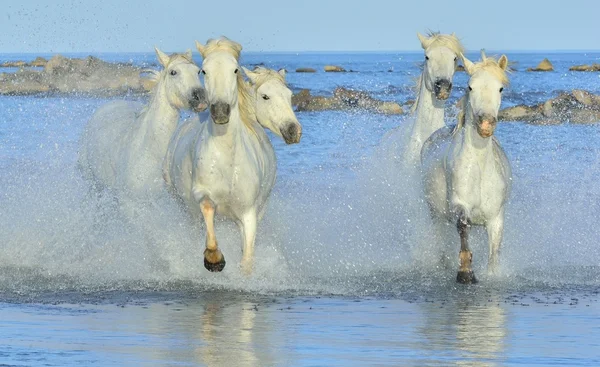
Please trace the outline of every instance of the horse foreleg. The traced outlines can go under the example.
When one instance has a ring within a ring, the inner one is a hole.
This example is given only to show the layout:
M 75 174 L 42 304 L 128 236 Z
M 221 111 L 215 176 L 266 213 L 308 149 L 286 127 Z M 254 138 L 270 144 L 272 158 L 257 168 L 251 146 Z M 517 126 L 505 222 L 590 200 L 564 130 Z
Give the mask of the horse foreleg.
M 457 227 L 461 242 L 461 249 L 459 253 L 459 259 L 460 263 L 457 278 L 457 282 L 464 284 L 471 284 L 477 282 L 471 267 L 472 263 L 472 253 L 469 249 L 468 242 L 468 236 L 471 225 L 470 221 L 464 211 L 461 211 L 458 218 Z
M 254 257 L 254 249 L 257 226 L 257 215 L 255 211 L 251 211 L 243 215 L 240 223 L 242 231 L 243 239 L 243 254 L 241 264 L 242 269 L 246 274 L 250 274 L 252 272 Z
M 204 252 L 204 265 L 206 269 L 212 272 L 218 272 L 222 271 L 226 263 L 223 255 L 218 248 L 214 226 L 214 221 L 215 207 L 213 202 L 209 198 L 205 198 L 200 202 L 201 211 L 203 215 L 206 226 L 206 248 Z
M 498 270 L 499 252 L 503 236 L 503 232 L 504 214 L 502 209 L 501 212 L 493 219 L 488 221 L 486 225 L 487 232 L 488 236 L 489 250 L 488 269 L 488 274 L 493 275 L 497 274 Z

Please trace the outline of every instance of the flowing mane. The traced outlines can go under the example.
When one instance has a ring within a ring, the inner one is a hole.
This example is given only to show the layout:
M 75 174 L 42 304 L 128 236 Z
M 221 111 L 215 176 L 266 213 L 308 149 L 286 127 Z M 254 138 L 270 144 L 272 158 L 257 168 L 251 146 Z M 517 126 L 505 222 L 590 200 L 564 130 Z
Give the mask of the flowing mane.
M 509 85 L 509 81 L 507 71 L 503 69 L 499 66 L 498 60 L 493 57 L 487 56 L 482 59 L 484 60 L 474 63 L 474 64 L 471 70 L 469 70 L 469 74 L 472 75 L 478 71 L 485 71 L 491 74 L 495 77 L 505 85 Z
M 238 104 L 241 118 L 245 126 L 254 133 L 257 133 L 254 129 L 255 116 L 254 105 L 252 98 L 251 88 L 245 83 L 241 72 L 237 72 Z M 200 51 L 203 58 L 206 59 L 210 54 L 218 52 L 224 52 L 229 54 L 235 58 L 238 64 L 242 48 L 240 44 L 225 37 L 221 37 L 217 39 L 209 39 L 206 44 Z
M 253 97 L 250 86 L 246 84 L 240 72 L 238 72 L 237 78 L 238 98 L 238 102 L 240 113 L 241 118 L 244 124 L 251 132 L 256 133 L 254 129 L 256 116 L 255 111 L 255 106 L 253 101 Z
M 458 55 L 465 52 L 464 46 L 463 46 L 458 38 L 453 34 L 449 35 L 438 32 L 430 32 L 426 33 L 430 43 L 427 48 L 436 47 L 446 47 L 448 48 Z
M 209 54 L 220 51 L 229 53 L 231 55 L 237 60 L 239 61 L 241 50 L 242 52 L 242 46 L 238 43 L 229 39 L 223 36 L 217 39 L 209 39 L 201 52 L 203 58 L 206 58 Z
M 261 86 L 268 81 L 272 80 L 276 80 L 280 82 L 285 86 L 287 86 L 284 76 L 278 72 L 274 70 L 262 67 L 257 67 L 252 71 L 256 74 L 254 82 L 256 90 Z

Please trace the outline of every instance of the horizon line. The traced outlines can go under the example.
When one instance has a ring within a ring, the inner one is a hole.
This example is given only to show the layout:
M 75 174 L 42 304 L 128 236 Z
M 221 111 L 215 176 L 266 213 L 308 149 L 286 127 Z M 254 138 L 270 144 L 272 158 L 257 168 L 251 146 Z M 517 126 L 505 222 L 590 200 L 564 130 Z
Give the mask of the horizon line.
M 288 51 L 276 50 L 251 50 L 244 50 L 245 53 L 260 53 L 283 54 L 314 53 L 333 53 L 337 54 L 366 53 L 419 53 L 424 51 L 422 49 L 400 50 L 380 49 L 382 50 L 292 50 Z M 141 51 L 88 51 L 20 51 L 0 52 L 0 55 L 31 54 L 33 55 L 40 54 L 82 54 L 86 53 L 93 54 L 108 54 L 131 53 L 153 53 L 155 50 Z M 589 52 L 600 52 L 600 49 L 486 49 L 486 52 L 535 53 L 533 52 L 564 53 Z M 475 52 L 479 52 L 480 49 L 466 50 L 467 53 Z M 172 51 L 164 51 L 167 52 L 174 52 Z

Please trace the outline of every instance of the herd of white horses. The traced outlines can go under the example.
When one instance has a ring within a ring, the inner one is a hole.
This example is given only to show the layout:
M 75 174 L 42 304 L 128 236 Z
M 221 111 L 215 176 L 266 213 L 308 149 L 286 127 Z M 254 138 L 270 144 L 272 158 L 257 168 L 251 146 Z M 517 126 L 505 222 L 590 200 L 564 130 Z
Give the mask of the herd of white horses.
M 285 83 L 285 69 L 277 71 L 261 67 L 249 70 L 240 65 L 241 45 L 224 37 L 210 40 L 204 45 L 195 42 L 203 60 L 200 68 L 193 61 L 191 52 L 169 55 L 155 49 L 162 71 L 149 71 L 155 83 L 148 105 L 124 101 L 110 102 L 98 109 L 90 120 L 82 136 L 78 163 L 84 174 L 98 186 L 134 197 L 144 197 L 166 190 L 181 200 L 192 214 L 203 217 L 206 231 L 204 266 L 210 271 L 222 271 L 226 260 L 219 248 L 214 223 L 216 213 L 237 222 L 241 232 L 243 254 L 240 266 L 245 273 L 251 273 L 257 227 L 276 179 L 276 159 L 274 150 L 264 129 L 268 129 L 288 144 L 299 143 L 303 131 L 292 107 L 292 92 Z M 481 53 L 481 61 L 473 63 L 464 56 L 464 49 L 456 36 L 436 33 L 418 36 L 425 53 L 424 69 L 419 79 L 419 91 L 413 112 L 415 116 L 410 139 L 403 155 L 405 162 L 417 168 L 421 175 L 425 198 L 436 226 L 441 230 L 450 223 L 456 223 L 460 239 L 458 283 L 476 283 L 472 268 L 472 256 L 467 236 L 472 225 L 482 225 L 487 229 L 489 248 L 488 272 L 495 274 L 498 268 L 498 253 L 502 240 L 505 205 L 510 188 L 511 170 L 506 156 L 494 134 L 503 87 L 509 82 L 506 75 L 508 61 L 505 55 L 496 60 Z M 454 73 L 460 58 L 470 78 L 456 125 L 447 126 L 444 119 L 445 102 L 450 95 Z M 201 121 L 200 114 L 180 123 L 180 113 L 183 109 L 198 112 L 208 109 L 207 118 Z

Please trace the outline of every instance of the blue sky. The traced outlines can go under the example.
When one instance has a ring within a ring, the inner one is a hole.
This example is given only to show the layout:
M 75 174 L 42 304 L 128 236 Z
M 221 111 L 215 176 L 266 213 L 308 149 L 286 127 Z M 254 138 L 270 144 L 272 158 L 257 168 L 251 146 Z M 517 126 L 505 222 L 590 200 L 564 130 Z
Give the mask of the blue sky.
M 429 29 L 456 33 L 463 41 L 468 49 L 512 50 L 600 50 L 599 0 L 582 0 L 572 3 L 554 0 L 548 0 L 539 6 L 528 0 L 480 1 L 414 0 L 412 4 L 398 0 L 382 1 L 378 0 L 356 1 L 324 0 L 256 0 L 243 2 L 238 0 L 198 0 L 192 1 L 170 0 L 157 1 L 93 0 L 54 0 L 42 5 L 40 0 L 7 1 L 0 12 L 0 53 L 15 52 L 101 52 L 151 51 L 154 44 L 168 51 L 178 51 L 193 47 L 195 38 L 203 42 L 208 38 L 225 35 L 241 43 L 246 51 L 340 51 L 417 50 L 419 46 L 415 33 Z

